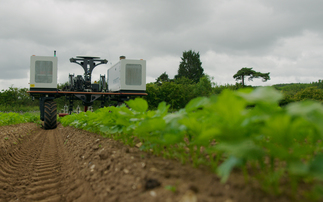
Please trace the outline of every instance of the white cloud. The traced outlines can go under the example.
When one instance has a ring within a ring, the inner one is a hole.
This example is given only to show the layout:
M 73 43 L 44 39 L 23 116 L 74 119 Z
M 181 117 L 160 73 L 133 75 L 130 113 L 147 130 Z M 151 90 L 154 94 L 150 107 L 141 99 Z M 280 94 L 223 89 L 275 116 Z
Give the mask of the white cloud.
M 68 73 L 83 74 L 82 68 L 69 62 L 69 58 L 79 55 L 91 55 L 100 56 L 109 60 L 109 64 L 96 67 L 93 73 L 93 80 L 101 74 L 106 74 L 106 69 L 112 64 L 116 63 L 120 55 L 125 55 L 130 58 L 147 60 L 147 81 L 152 82 L 165 71 L 172 79 L 177 72 L 182 52 L 192 49 L 200 53 L 203 68 L 218 84 L 235 83 L 232 77 L 241 67 L 253 67 L 255 71 L 270 72 L 271 80 L 265 83 L 256 78 L 250 85 L 270 85 L 278 83 L 301 82 L 311 82 L 323 78 L 322 65 L 322 37 L 323 25 L 320 20 L 323 16 L 321 9 L 323 5 L 323 1 L 315 0 L 309 2 L 298 0 L 267 1 L 261 0 L 221 0 L 217 1 L 207 0 L 195 1 L 191 0 L 167 1 L 155 1 L 143 0 L 135 1 L 125 0 L 121 1 L 99 0 L 88 1 L 84 0 L 50 0 L 46 1 L 28 0 L 2 0 L 0 8 L 0 68 L 2 72 L 0 76 L 0 89 L 8 88 L 11 84 L 15 86 L 28 87 L 29 59 L 31 55 L 52 55 L 55 49 L 59 60 L 59 82 L 67 81 Z

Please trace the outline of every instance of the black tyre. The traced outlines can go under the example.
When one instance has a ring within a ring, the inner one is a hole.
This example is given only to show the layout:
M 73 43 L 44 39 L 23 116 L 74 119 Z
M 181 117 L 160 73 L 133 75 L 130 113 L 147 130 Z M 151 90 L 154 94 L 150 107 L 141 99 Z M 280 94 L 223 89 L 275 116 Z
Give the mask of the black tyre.
M 44 112 L 44 129 L 46 130 L 51 129 L 55 129 L 57 126 L 57 106 L 55 102 L 51 100 L 47 100 L 49 101 L 45 101 Z

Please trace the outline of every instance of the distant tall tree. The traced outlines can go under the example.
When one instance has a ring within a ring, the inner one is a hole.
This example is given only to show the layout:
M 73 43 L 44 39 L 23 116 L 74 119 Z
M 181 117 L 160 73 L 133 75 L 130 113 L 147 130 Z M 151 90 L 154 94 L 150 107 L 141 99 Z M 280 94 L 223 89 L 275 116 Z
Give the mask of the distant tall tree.
M 184 50 L 183 55 L 181 58 L 182 61 L 180 63 L 177 76 L 176 74 L 175 77 L 175 79 L 182 78 L 180 77 L 185 77 L 192 80 L 194 83 L 198 83 L 200 78 L 203 76 L 204 69 L 202 67 L 202 62 L 200 61 L 200 57 L 199 52 L 195 53 L 194 51 L 190 50 L 189 51 L 185 51 Z
M 244 67 L 238 71 L 233 77 L 237 81 L 241 80 L 242 86 L 245 86 L 245 77 L 249 76 L 248 80 L 251 81 L 253 81 L 253 78 L 257 78 L 261 77 L 263 82 L 270 80 L 270 75 L 269 77 L 270 72 L 266 73 L 257 72 L 253 70 L 250 68 Z
M 165 72 L 162 74 L 157 78 L 155 83 L 158 84 L 160 84 L 164 82 L 169 82 L 170 80 L 168 74 Z

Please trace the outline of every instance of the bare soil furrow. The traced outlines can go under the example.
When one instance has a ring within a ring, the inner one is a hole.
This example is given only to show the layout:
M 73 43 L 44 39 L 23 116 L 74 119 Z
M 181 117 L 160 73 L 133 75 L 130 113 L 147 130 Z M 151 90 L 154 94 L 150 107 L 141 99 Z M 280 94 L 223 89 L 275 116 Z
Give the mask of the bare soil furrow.
M 49 169 L 54 167 L 52 166 L 57 167 L 61 167 L 61 165 L 57 162 L 55 161 L 51 162 L 47 162 L 41 161 L 43 162 L 38 162 L 33 165 L 37 167 L 34 167 L 40 170 L 43 169 Z
M 35 173 L 37 173 L 37 176 L 45 175 L 47 173 L 51 173 L 49 174 L 60 171 L 60 168 L 62 167 L 58 166 L 53 166 L 50 168 L 39 168 L 35 169 Z
M 3 183 L 0 184 L 0 188 L 1 187 L 5 186 L 5 183 L 8 183 L 10 180 L 10 178 L 5 177 L 2 175 L 0 175 L 0 181 Z
M 57 174 L 55 173 L 53 173 L 48 175 L 42 176 L 38 176 L 37 174 L 33 174 L 33 177 L 32 175 L 31 180 L 33 183 L 38 182 L 38 183 L 44 181 L 45 181 L 49 179 L 55 179 L 55 182 L 59 181 L 57 179 Z M 31 186 L 33 186 L 32 184 Z
M 57 163 L 56 160 L 57 159 L 49 159 L 44 158 L 40 159 L 37 159 L 34 164 L 34 166 L 39 167 L 47 167 L 51 166 L 56 163 Z
M 40 193 L 34 192 L 36 193 L 27 193 L 27 195 L 26 199 L 29 201 L 40 201 L 42 200 L 47 201 L 48 198 L 52 196 L 55 196 L 61 198 L 61 196 L 59 196 L 59 192 L 55 189 L 50 189 L 52 190 L 48 190 Z
M 34 181 L 32 185 L 33 186 L 37 187 L 38 186 L 42 186 L 48 184 L 53 184 L 57 182 L 57 179 L 55 178 L 49 178 L 49 179 Z
M 46 136 L 46 139 L 42 143 L 42 148 L 37 158 L 34 162 L 32 166 L 33 168 L 33 172 L 31 177 L 32 183 L 27 188 L 27 194 L 33 196 L 28 199 L 39 200 L 45 200 L 47 197 L 56 195 L 60 193 L 61 182 L 62 175 L 60 167 L 61 163 L 61 160 L 55 145 L 57 143 L 53 139 L 54 132 L 50 131 Z
M 46 181 L 48 182 L 47 183 L 40 186 L 36 186 L 33 184 L 30 186 L 34 186 L 28 190 L 29 194 L 41 193 L 48 190 L 56 190 L 54 191 L 58 192 L 58 188 L 60 185 L 60 183 L 55 181 L 51 182 Z
M 54 171 L 38 172 L 40 171 L 35 170 L 34 174 L 33 172 L 33 177 L 37 178 L 38 177 L 46 177 L 57 176 L 58 169 L 56 172 Z
M 34 168 L 37 169 L 42 169 L 43 167 L 47 168 L 45 167 L 59 166 L 61 165 L 57 165 L 57 159 L 49 161 L 43 160 L 45 161 L 39 161 L 39 160 L 33 164 Z
M 38 202 L 62 202 L 63 198 L 59 195 L 55 194 L 54 195 L 48 196 L 44 199 L 38 200 Z
M 87 202 L 115 202 L 119 201 L 130 202 L 144 201 L 191 202 L 210 202 L 224 201 L 228 202 L 251 201 L 279 202 L 296 201 L 305 201 L 307 200 L 294 198 L 287 194 L 276 196 L 263 192 L 258 184 L 251 179 L 247 184 L 242 173 L 234 171 L 227 182 L 223 184 L 217 176 L 206 167 L 197 169 L 189 165 L 184 165 L 174 160 L 169 160 L 141 151 L 136 147 L 130 147 L 112 139 L 104 138 L 97 134 L 59 125 L 55 130 L 44 130 L 31 123 L 12 126 L 0 127 L 0 202 L 20 201 L 25 202 L 37 201 L 50 202 L 68 202 L 72 201 Z M 10 134 L 5 131 L 17 131 Z M 4 141 L 7 136 L 9 141 Z
M 16 173 L 14 168 L 13 170 L 9 165 L 8 167 L 8 164 L 4 164 L 0 166 L 1 172 L 0 170 L 0 174 L 4 176 L 5 177 L 9 177 L 14 174 Z
M 9 163 L 7 164 L 15 168 L 16 166 L 17 168 L 20 164 L 20 163 L 18 159 L 16 160 L 14 157 L 14 156 L 10 159 L 9 159 L 7 163 Z
M 20 159 L 22 155 L 23 157 L 23 154 L 21 155 L 20 156 L 18 152 L 18 154 L 16 153 L 12 155 L 10 159 L 13 163 L 18 164 L 20 164 Z
M 21 143 L 7 146 L 5 150 L 0 151 L 1 156 L 0 171 L 0 201 L 47 201 L 73 201 L 80 198 L 88 198 L 85 196 L 89 195 L 93 197 L 92 191 L 85 191 L 85 189 L 78 186 L 84 186 L 84 180 L 79 180 L 74 168 L 71 157 L 64 148 L 62 139 L 55 130 L 46 131 L 41 129 L 34 128 L 34 132 L 29 131 L 29 135 L 22 139 Z M 76 186 L 71 189 L 65 185 L 75 184 Z M 78 181 L 83 183 L 74 183 Z

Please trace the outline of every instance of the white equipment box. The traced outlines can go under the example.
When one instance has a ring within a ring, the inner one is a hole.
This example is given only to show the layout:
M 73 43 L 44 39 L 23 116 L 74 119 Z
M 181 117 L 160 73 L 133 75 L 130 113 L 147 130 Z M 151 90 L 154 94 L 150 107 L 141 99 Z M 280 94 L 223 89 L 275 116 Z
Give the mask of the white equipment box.
M 107 78 L 108 90 L 113 92 L 126 91 L 146 91 L 146 61 L 144 60 L 122 59 L 117 63 L 107 70 Z
M 41 88 L 42 90 L 46 89 L 51 90 L 57 89 L 57 57 L 45 56 L 31 56 L 30 63 L 30 90 L 35 90 Z

